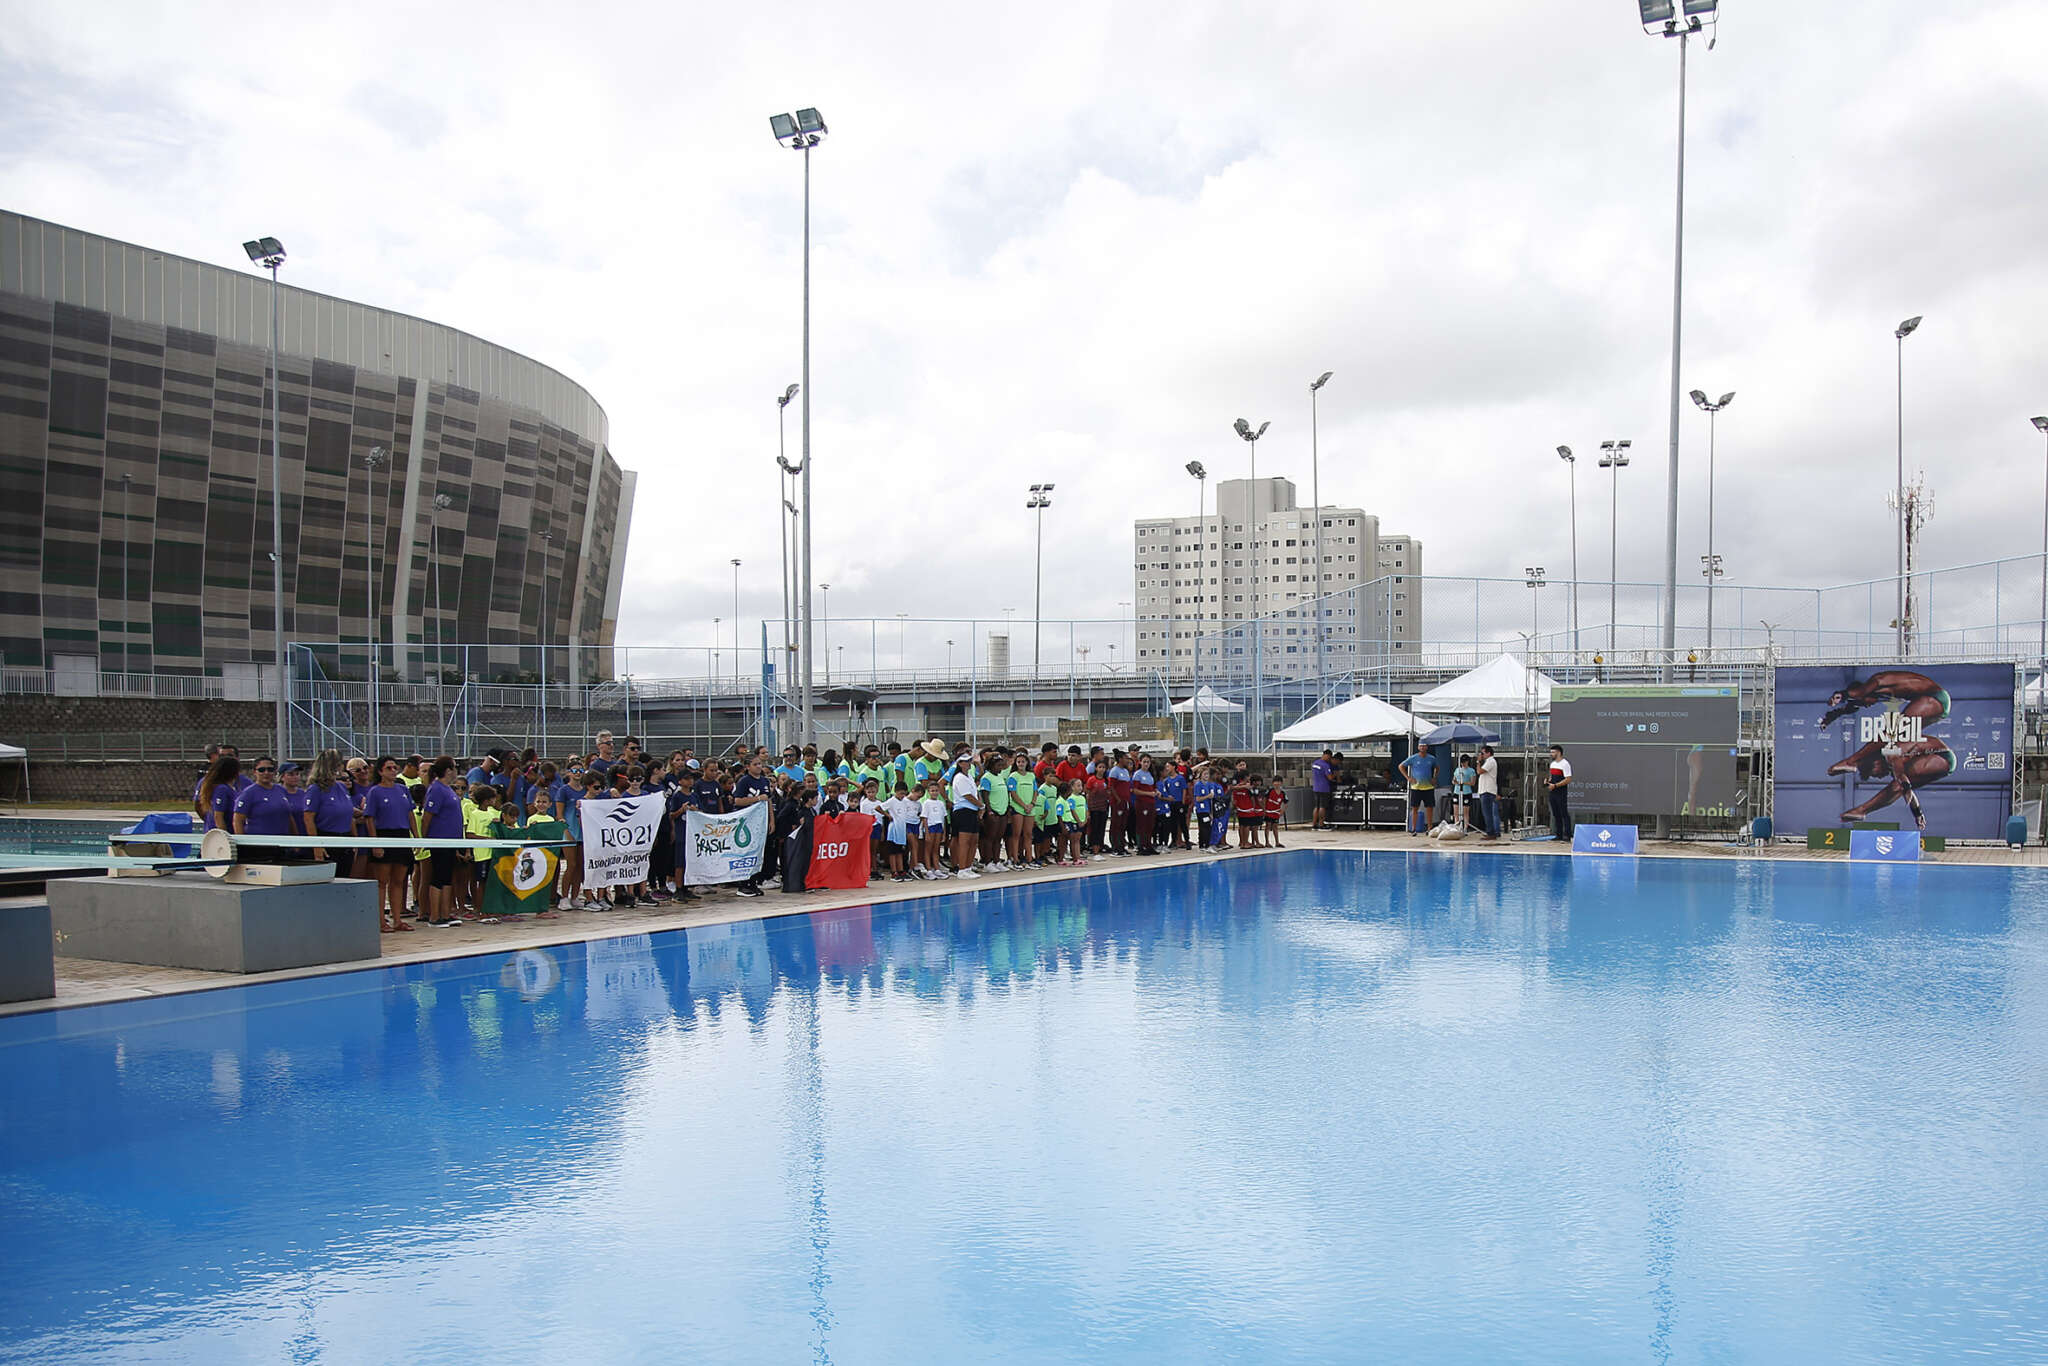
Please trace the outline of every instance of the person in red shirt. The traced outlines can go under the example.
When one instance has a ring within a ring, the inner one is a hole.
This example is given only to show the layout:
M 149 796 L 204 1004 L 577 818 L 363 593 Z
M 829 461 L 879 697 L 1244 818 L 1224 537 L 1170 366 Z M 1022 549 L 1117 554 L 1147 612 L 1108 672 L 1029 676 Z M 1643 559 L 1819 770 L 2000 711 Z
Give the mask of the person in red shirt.
M 1284 819 L 1285 803 L 1285 791 L 1277 778 L 1266 788 L 1264 826 L 1273 847 L 1281 847 L 1279 833 Z
M 1077 780 L 1086 781 L 1087 769 L 1079 745 L 1070 745 L 1066 756 L 1057 766 L 1055 773 L 1061 787 L 1064 791 L 1067 784 Z
M 1109 812 L 1110 792 L 1105 770 L 1099 767 L 1085 776 L 1084 791 L 1089 807 L 1089 818 L 1086 847 L 1093 854 L 1099 856 L 1105 852 L 1104 836 Z
M 1263 800 L 1252 787 L 1252 779 L 1234 783 L 1231 790 L 1232 811 L 1237 826 L 1240 849 L 1255 847 L 1254 840 L 1263 816 Z

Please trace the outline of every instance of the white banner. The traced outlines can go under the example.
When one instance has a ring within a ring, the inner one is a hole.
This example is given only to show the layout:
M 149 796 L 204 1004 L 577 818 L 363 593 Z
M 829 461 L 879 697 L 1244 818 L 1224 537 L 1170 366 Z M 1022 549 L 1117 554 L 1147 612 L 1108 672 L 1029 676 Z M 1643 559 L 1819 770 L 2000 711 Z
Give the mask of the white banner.
M 768 802 L 758 802 L 737 812 L 715 815 L 690 808 L 686 813 L 686 835 L 684 843 L 685 885 L 694 886 L 736 882 L 753 876 L 761 870 L 769 833 Z
M 582 800 L 579 804 L 583 833 L 583 886 L 591 889 L 638 884 L 647 880 L 650 857 L 659 824 L 664 815 L 664 798 L 658 795 L 625 798 Z

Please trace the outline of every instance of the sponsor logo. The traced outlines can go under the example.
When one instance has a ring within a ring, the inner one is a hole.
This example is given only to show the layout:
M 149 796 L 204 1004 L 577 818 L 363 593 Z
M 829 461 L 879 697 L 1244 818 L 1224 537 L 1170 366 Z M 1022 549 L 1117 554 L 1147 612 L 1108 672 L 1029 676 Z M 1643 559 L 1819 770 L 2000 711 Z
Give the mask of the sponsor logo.
M 1894 849 L 1894 838 L 1889 835 L 1881 834 L 1876 836 L 1875 841 L 1876 852 L 1881 855 L 1890 855 Z
M 817 854 L 819 858 L 828 860 L 846 857 L 850 851 L 851 846 L 849 842 L 839 841 L 822 842 L 818 845 Z

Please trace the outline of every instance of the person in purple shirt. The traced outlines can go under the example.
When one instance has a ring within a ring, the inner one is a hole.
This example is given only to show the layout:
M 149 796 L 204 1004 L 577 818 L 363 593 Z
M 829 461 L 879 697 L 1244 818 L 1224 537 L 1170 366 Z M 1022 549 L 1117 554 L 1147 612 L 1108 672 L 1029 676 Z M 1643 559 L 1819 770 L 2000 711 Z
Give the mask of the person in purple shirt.
M 240 790 L 237 779 L 240 775 L 239 760 L 231 754 L 218 756 L 214 759 L 195 790 L 194 810 L 200 821 L 201 830 L 215 829 L 232 830 L 233 803 Z
M 423 836 L 430 839 L 460 840 L 464 833 L 460 798 L 446 780 L 455 768 L 455 760 L 445 755 L 434 760 L 427 770 L 427 784 L 422 805 L 425 820 Z M 444 927 L 460 923 L 451 912 L 457 850 L 451 847 L 430 850 L 428 861 L 427 924 Z
M 410 839 L 414 805 L 408 788 L 399 782 L 401 765 L 397 757 L 386 755 L 377 760 L 378 783 L 366 790 L 361 809 L 363 822 L 377 837 L 395 840 Z M 373 847 L 369 850 L 379 890 L 384 932 L 410 931 L 413 927 L 403 922 L 407 882 L 414 860 L 411 846 Z
M 1310 767 L 1310 774 L 1313 804 L 1311 829 L 1321 829 L 1327 827 L 1334 772 L 1333 751 L 1326 748 Z
M 270 756 L 262 756 L 254 763 L 254 783 L 235 797 L 233 807 L 233 830 L 236 835 L 283 836 L 294 833 L 294 801 L 277 782 L 278 762 Z M 275 846 L 237 852 L 242 862 L 269 863 L 285 861 L 290 851 Z
M 309 835 L 348 838 L 356 833 L 359 815 L 356 795 L 345 777 L 339 752 L 328 748 L 315 761 L 311 784 L 304 794 L 305 804 L 304 827 Z M 315 847 L 315 858 L 329 859 L 335 864 L 337 877 L 347 876 L 353 850 Z

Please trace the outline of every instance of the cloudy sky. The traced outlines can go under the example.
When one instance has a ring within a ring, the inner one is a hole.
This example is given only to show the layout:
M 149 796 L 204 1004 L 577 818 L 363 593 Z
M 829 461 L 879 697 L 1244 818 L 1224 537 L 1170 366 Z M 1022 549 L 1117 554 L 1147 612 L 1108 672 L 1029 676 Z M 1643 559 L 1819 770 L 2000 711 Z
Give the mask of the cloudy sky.
M 1582 576 L 1604 579 L 1607 500 L 1590 460 L 1603 437 L 1636 443 L 1619 495 L 1621 575 L 1661 576 L 1678 45 L 1643 35 L 1627 0 L 1484 5 L 931 5 L 346 7 L 252 23 L 246 7 L 0 4 L 0 202 L 26 213 L 232 266 L 258 231 L 288 242 L 292 283 L 442 320 L 539 358 L 583 382 L 609 411 L 616 457 L 641 473 L 621 640 L 702 644 L 731 606 L 731 557 L 742 557 L 743 618 L 778 615 L 774 396 L 798 374 L 800 165 L 770 138 L 767 114 L 814 103 L 832 126 L 813 163 L 816 563 L 835 617 L 1031 614 L 1030 482 L 1059 485 L 1046 525 L 1046 615 L 1116 615 L 1129 598 L 1132 518 L 1193 512 L 1192 457 L 1220 476 L 1244 472 L 1233 417 L 1272 421 L 1260 469 L 1309 481 L 1308 380 L 1328 368 L 1320 437 L 1325 500 L 1361 503 L 1425 540 L 1432 573 L 1494 575 L 1569 563 L 1563 442 L 1581 450 Z M 1729 1 L 1717 49 L 1692 48 L 1684 386 L 1740 395 L 1720 424 L 1717 540 L 1732 581 L 1826 583 L 1890 573 L 1895 323 L 1926 314 L 1906 353 L 1906 443 L 1936 494 L 1926 556 L 1937 565 L 2039 551 L 2044 447 L 2026 419 L 2048 406 L 2048 6 L 1879 0 L 1856 6 Z M 1706 418 L 1685 407 L 1681 570 L 1704 550 Z

